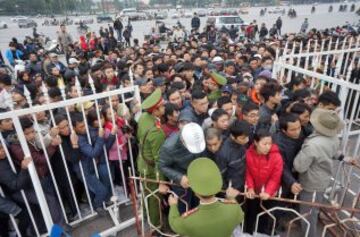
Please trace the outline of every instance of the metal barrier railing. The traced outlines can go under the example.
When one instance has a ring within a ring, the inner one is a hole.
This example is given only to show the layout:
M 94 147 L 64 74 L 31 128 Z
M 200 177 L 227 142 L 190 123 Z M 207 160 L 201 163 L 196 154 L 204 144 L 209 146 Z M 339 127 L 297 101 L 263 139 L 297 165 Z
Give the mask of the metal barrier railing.
M 81 178 L 79 178 L 85 190 L 86 202 L 86 207 L 80 205 L 73 182 L 72 172 L 68 166 L 67 157 L 61 143 L 58 147 L 64 168 L 65 175 L 70 189 L 72 200 L 66 200 L 75 204 L 76 217 L 70 222 L 66 211 L 65 199 L 59 188 L 58 181 L 54 173 L 49 154 L 44 140 L 44 136 L 40 132 L 39 123 L 35 114 L 42 112 L 48 112 L 52 127 L 57 127 L 55 121 L 54 110 L 59 109 L 63 109 L 67 118 L 70 131 L 74 131 L 74 125 L 71 121 L 70 108 L 76 105 L 80 105 L 82 115 L 84 119 L 86 130 L 86 135 L 89 143 L 91 146 L 91 139 L 83 102 L 94 101 L 98 121 L 102 128 L 100 111 L 101 107 L 99 101 L 101 100 L 110 105 L 112 124 L 116 124 L 115 122 L 116 118 L 113 106 L 112 98 L 121 97 L 123 103 L 117 106 L 126 107 L 125 103 L 132 101 L 135 105 L 141 103 L 139 90 L 137 86 L 132 86 L 104 92 L 96 94 L 93 80 L 89 76 L 89 83 L 93 94 L 85 96 L 81 96 L 71 99 L 67 99 L 64 86 L 60 88 L 62 101 L 51 103 L 47 88 L 43 85 L 42 90 L 46 103 L 42 105 L 34 105 L 29 92 L 24 86 L 24 93 L 29 108 L 19 109 L 14 109 L 12 98 L 10 94 L 7 101 L 10 106 L 10 112 L 0 113 L 0 120 L 7 119 L 11 119 L 25 158 L 31 158 L 32 155 L 30 149 L 20 122 L 20 117 L 25 116 L 30 117 L 33 122 L 36 134 L 39 138 L 51 181 L 55 190 L 55 197 L 60 207 L 61 214 L 64 218 L 65 223 L 74 226 L 79 224 L 88 219 L 97 215 L 92 204 L 92 194 L 87 184 L 87 174 L 84 172 L 82 160 L 79 163 Z M 36 170 L 35 163 L 31 162 L 28 169 L 34 189 L 34 194 L 37 198 L 29 204 L 26 194 L 30 190 L 20 190 L 27 210 L 30 216 L 32 225 L 36 236 L 40 236 L 44 234 L 49 234 L 53 225 L 53 217 L 51 212 L 54 207 L 48 205 L 47 194 L 48 190 L 44 190 Z M 134 217 L 124 222 L 119 222 L 119 205 L 130 201 L 127 187 L 125 171 L 129 168 L 134 174 L 135 170 L 135 166 L 130 139 L 128 137 L 127 144 L 129 152 L 130 167 L 125 167 L 120 153 L 120 148 L 118 142 L 118 134 L 115 134 L 116 138 L 115 142 L 118 152 L 118 159 L 125 199 L 120 201 L 115 193 L 109 164 L 107 151 L 104 146 L 103 152 L 105 157 L 106 170 L 111 186 L 111 205 L 106 207 L 104 202 L 103 204 L 104 210 L 109 213 L 114 223 L 114 227 L 107 230 L 100 234 L 100 236 L 106 236 L 129 226 L 134 223 Z M 46 230 L 40 230 L 38 221 L 35 220 L 32 210 L 30 206 L 35 204 L 39 206 L 41 211 L 41 218 L 45 224 Z M 4 149 L 9 163 L 14 173 L 16 173 L 16 168 L 11 155 L 7 147 L 7 143 L 0 132 L 0 141 Z M 78 95 L 82 95 L 82 89 L 79 82 L 76 79 L 76 88 Z M 18 236 L 21 236 L 16 223 L 12 216 L 11 219 Z M 99 178 L 99 172 L 94 158 L 93 161 L 96 177 Z M 134 192 L 138 193 L 139 191 L 136 185 Z M 133 94 L 125 99 L 125 94 Z
M 257 216 L 256 220 L 254 233 L 258 233 L 259 223 L 260 218 L 264 216 L 269 216 L 272 220 L 271 236 L 274 236 L 278 217 L 272 213 L 281 211 L 283 217 L 284 213 L 292 213 L 295 217 L 288 221 L 286 236 L 293 236 L 292 230 L 296 228 L 292 228 L 294 222 L 301 221 L 307 225 L 303 237 L 309 236 L 310 222 L 305 218 L 311 213 L 312 209 L 308 212 L 302 213 L 295 209 L 285 205 L 301 205 L 308 206 L 314 209 L 321 209 L 333 213 L 347 212 L 353 215 L 360 213 L 360 209 L 356 205 L 359 201 L 360 189 L 355 197 L 351 206 L 338 205 L 340 203 L 330 202 L 326 203 L 316 202 L 317 193 L 313 192 L 312 201 L 307 201 L 299 200 L 297 195 L 292 199 L 282 197 L 282 189 L 280 188 L 275 196 L 269 198 L 270 201 L 275 201 L 279 204 L 267 209 L 261 200 L 260 201 L 260 206 L 262 210 Z M 157 226 L 152 223 L 149 214 L 149 208 L 148 201 L 150 197 L 154 197 L 158 200 L 159 206 L 159 211 L 161 208 L 161 201 L 164 195 L 159 193 L 159 189 L 151 190 L 149 188 L 147 193 L 144 192 L 148 184 L 164 184 L 170 187 L 179 187 L 179 185 L 172 182 L 150 179 L 143 177 L 130 176 L 131 184 L 139 180 L 142 193 L 140 200 L 133 200 L 133 209 L 137 216 L 141 216 L 136 220 L 138 233 L 139 236 L 146 236 L 147 233 L 155 231 L 163 236 L 179 236 L 170 231 L 166 227 L 164 218 L 166 218 L 165 214 L 160 211 L 160 225 Z M 352 216 L 343 220 L 338 219 L 326 224 L 322 232 L 322 236 L 326 236 L 331 228 L 342 226 L 345 222 L 350 222 L 358 224 L 358 228 L 354 228 L 354 231 L 360 231 L 360 221 Z M 246 193 L 247 189 L 245 186 L 245 191 L 238 194 L 244 197 L 242 202 L 238 204 L 242 206 L 247 202 Z M 180 201 L 187 204 L 181 197 L 178 197 Z M 169 191 L 168 194 L 172 194 L 176 196 L 175 192 Z M 260 199 L 259 194 L 253 197 Z M 241 230 L 244 231 L 244 225 L 241 225 Z M 349 166 L 357 166 L 357 164 L 349 164 Z M 148 228 L 144 225 L 146 220 Z M 137 206 L 139 202 L 141 206 Z
M 310 88 L 315 90 L 320 94 L 325 90 L 331 90 L 337 93 L 342 103 L 341 108 L 340 115 L 346 123 L 341 135 L 342 144 L 341 148 L 343 153 L 354 157 L 360 150 L 360 91 L 360 85 L 354 81 L 356 79 L 352 73 L 355 69 L 359 70 L 360 66 L 360 60 L 357 59 L 360 54 L 360 37 L 346 37 L 340 41 L 338 36 L 336 40 L 332 38 L 324 39 L 320 42 L 316 40 L 309 40 L 307 45 L 303 47 L 302 43 L 297 47 L 293 46 L 290 53 L 286 43 L 282 56 L 277 50 L 277 56 L 273 66 L 272 77 L 277 79 L 282 84 L 290 82 L 292 75 L 299 75 L 310 79 Z M 354 149 L 348 149 L 350 145 L 349 140 L 350 136 L 355 136 L 355 142 Z M 295 47 L 300 51 L 295 54 Z M 313 52 L 309 51 L 311 47 Z

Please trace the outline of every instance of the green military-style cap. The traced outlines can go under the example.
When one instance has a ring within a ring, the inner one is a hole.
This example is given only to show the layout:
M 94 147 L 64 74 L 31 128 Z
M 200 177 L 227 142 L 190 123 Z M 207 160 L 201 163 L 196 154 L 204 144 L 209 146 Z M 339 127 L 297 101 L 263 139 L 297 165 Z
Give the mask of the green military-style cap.
M 160 88 L 157 88 L 154 92 L 145 99 L 142 104 L 142 109 L 147 111 L 150 112 L 159 106 L 163 102 L 161 90 Z
M 190 186 L 194 192 L 200 195 L 205 196 L 209 196 L 214 195 L 220 192 L 223 184 L 222 177 L 220 171 L 215 162 L 208 158 L 202 157 L 191 162 L 187 170 L 187 174 Z
M 227 79 L 225 77 L 218 73 L 214 71 L 210 73 L 211 79 L 219 85 L 221 85 L 222 86 L 227 84 Z

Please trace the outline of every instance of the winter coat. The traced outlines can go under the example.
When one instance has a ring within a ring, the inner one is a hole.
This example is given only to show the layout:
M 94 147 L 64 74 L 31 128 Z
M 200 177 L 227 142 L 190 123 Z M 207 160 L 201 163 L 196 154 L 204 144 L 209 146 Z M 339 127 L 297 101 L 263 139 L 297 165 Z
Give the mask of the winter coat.
M 92 144 L 91 146 L 88 141 L 87 135 L 81 135 L 80 134 L 78 143 L 82 157 L 81 159 L 84 160 L 90 160 L 95 159 L 97 163 L 105 163 L 105 156 L 103 148 L 105 144 L 105 146 L 107 151 L 108 151 L 115 141 L 115 136 L 111 134 L 109 136 L 107 139 L 98 136 L 98 129 L 93 127 L 89 126 L 89 131 Z
M 127 138 L 124 134 L 121 129 L 124 125 L 125 123 L 122 119 L 118 119 L 116 122 L 118 127 L 117 138 L 118 138 L 117 143 L 115 141 L 108 151 L 108 159 L 114 161 L 114 160 L 118 160 L 121 158 L 123 160 L 127 160 L 127 150 L 128 152 L 127 145 Z M 106 122 L 105 125 L 105 138 L 108 138 L 111 134 L 112 127 L 112 123 L 110 122 Z M 118 151 L 117 151 L 119 147 L 120 151 L 120 158 L 119 156 Z
M 246 184 L 248 188 L 254 189 L 256 193 L 260 193 L 262 191 L 262 187 L 264 187 L 264 192 L 268 193 L 269 195 L 274 196 L 279 188 L 280 186 L 283 169 L 283 162 L 278 146 L 275 144 L 273 144 L 268 154 L 269 155 L 259 155 L 256 150 L 254 145 L 251 145 L 246 152 Z
M 20 59 L 18 60 L 22 59 L 23 54 L 24 55 L 22 51 L 18 50 L 16 50 L 16 58 L 14 58 L 12 51 L 9 49 L 8 48 L 5 52 L 5 56 L 9 62 L 10 64 L 10 65 L 14 66 L 15 64 L 15 60 Z
M 324 192 L 329 185 L 331 181 L 332 174 L 333 168 L 333 159 L 337 156 L 337 152 L 340 144 L 339 140 L 337 136 L 331 137 L 324 136 L 314 132 L 305 140 L 300 151 L 295 158 L 294 163 L 294 168 L 299 174 L 299 181 L 305 191 L 311 192 L 315 191 Z
M 261 27 L 259 34 L 260 39 L 261 38 L 266 37 L 268 33 L 268 29 L 265 27 Z
M 191 21 L 191 27 L 194 28 L 199 28 L 200 26 L 200 18 L 198 17 L 193 17 Z
M 277 144 L 280 150 L 283 159 L 284 165 L 282 179 L 282 185 L 283 187 L 286 191 L 290 191 L 291 187 L 291 185 L 297 182 L 297 174 L 294 170 L 293 166 L 293 162 L 297 154 L 300 150 L 303 142 L 303 138 L 295 139 L 290 138 L 280 131 L 280 132 L 276 133 L 273 138 L 275 143 Z
M 47 164 L 46 157 L 43 150 L 36 148 L 35 144 L 28 142 L 28 146 L 30 150 L 30 153 L 36 168 L 37 174 L 38 174 L 40 178 L 44 177 L 48 175 L 49 169 Z M 18 140 L 17 135 L 13 135 L 8 137 L 8 141 L 10 145 L 10 150 L 15 164 L 19 167 L 21 166 L 21 163 L 24 158 L 24 154 L 21 146 Z M 47 153 L 49 158 L 51 159 L 51 158 L 56 151 L 58 147 L 50 144 L 47 148 Z
M 246 151 L 244 146 L 234 142 L 232 138 L 228 137 L 224 142 L 219 151 L 216 153 L 215 160 L 222 174 L 224 187 L 228 187 L 230 180 L 233 188 L 243 191 L 245 180 L 245 167 L 246 169 L 245 153 Z
M 193 154 L 188 151 L 183 144 L 180 139 L 180 131 L 179 133 L 174 134 L 168 138 L 162 146 L 160 150 L 159 158 L 159 168 L 163 175 L 165 175 L 168 179 L 173 181 L 179 184 L 183 175 L 186 175 L 189 164 L 198 157 L 202 157 L 202 153 L 198 154 Z
M 206 114 L 204 114 L 198 115 L 194 110 L 192 106 L 186 106 L 181 112 L 179 118 L 185 120 L 189 122 L 193 122 L 198 124 L 198 125 L 202 126 L 202 125 L 204 121 L 208 116 L 207 112 Z

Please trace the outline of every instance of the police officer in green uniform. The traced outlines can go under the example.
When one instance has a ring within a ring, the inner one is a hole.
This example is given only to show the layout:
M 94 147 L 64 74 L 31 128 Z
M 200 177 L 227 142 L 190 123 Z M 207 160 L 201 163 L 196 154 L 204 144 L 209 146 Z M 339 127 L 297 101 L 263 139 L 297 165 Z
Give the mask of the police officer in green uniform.
M 170 211 L 169 216 L 169 223 L 173 231 L 182 236 L 193 237 L 230 237 L 236 226 L 242 222 L 244 217 L 242 209 L 236 202 L 230 201 L 220 201 L 214 196 L 220 191 L 223 184 L 221 174 L 216 164 L 211 160 L 207 158 L 198 158 L 190 164 L 187 171 L 190 187 L 199 198 L 200 200 L 200 205 L 196 208 L 185 213 L 181 217 L 177 207 L 178 199 L 172 195 L 169 198 Z
M 156 179 L 158 178 L 162 180 L 163 178 L 159 172 L 158 165 L 159 155 L 159 151 L 166 138 L 164 131 L 162 130 L 160 121 L 164 113 L 164 101 L 162 97 L 160 89 L 157 89 L 143 101 L 142 108 L 144 111 L 140 117 L 138 122 L 137 139 L 140 147 L 137 162 L 138 171 L 142 177 L 150 179 Z M 158 227 L 160 224 L 160 213 L 159 200 L 154 196 L 147 199 L 149 220 L 154 226 Z M 143 182 L 145 194 L 146 196 L 151 191 L 153 191 L 159 188 L 161 193 L 166 193 L 168 187 L 165 185 L 159 185 L 147 182 L 145 186 Z
M 220 87 L 221 87 L 227 84 L 227 80 L 225 77 L 218 73 L 214 71 L 210 73 L 210 78 L 208 81 L 209 85 L 208 86 L 211 91 L 208 96 L 208 100 L 211 102 L 213 102 L 217 101 L 217 99 L 221 97 L 221 92 Z

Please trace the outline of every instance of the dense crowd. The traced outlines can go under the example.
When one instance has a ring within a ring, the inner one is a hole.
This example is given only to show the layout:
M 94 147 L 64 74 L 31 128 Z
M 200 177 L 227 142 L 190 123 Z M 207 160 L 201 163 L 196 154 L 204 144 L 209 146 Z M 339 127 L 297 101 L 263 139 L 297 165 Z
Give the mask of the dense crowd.
M 40 105 L 130 86 L 132 82 L 139 87 L 142 104 L 135 100 L 123 103 L 121 96 L 113 96 L 109 99 L 99 100 L 100 121 L 95 101 L 53 110 L 54 122 L 49 111 L 21 117 L 20 121 L 32 158 L 25 157 L 11 119 L 0 120 L 0 130 L 5 142 L 0 144 L 0 185 L 7 197 L 0 197 L 0 237 L 8 236 L 8 213 L 19 219 L 19 229 L 23 236 L 34 235 L 20 190 L 24 190 L 32 209 L 40 210 L 27 168 L 30 163 L 34 162 L 54 222 L 69 230 L 56 197 L 47 162 L 48 157 L 65 206 L 68 221 L 79 219 L 62 158 L 64 154 L 78 202 L 85 202 L 84 182 L 88 186 L 93 207 L 100 214 L 104 214 L 103 203 L 109 204 L 111 194 L 111 182 L 120 190 L 126 190 L 130 153 L 136 158 L 138 175 L 151 179 L 173 180 L 177 185 L 170 187 L 164 184 L 152 184 L 148 187 L 165 195 L 170 189 L 185 200 L 191 208 L 212 199 L 213 195 L 194 195 L 186 171 L 191 162 L 200 157 L 212 158 L 220 170 L 227 198 L 242 202 L 243 198 L 239 193 L 246 191 L 247 201 L 241 208 L 245 215 L 245 232 L 252 234 L 257 214 L 261 211 L 259 203 L 261 198 L 265 206 L 284 205 L 267 200 L 282 188 L 282 196 L 289 199 L 298 194 L 300 200 L 311 201 L 315 190 L 318 203 L 322 201 L 325 190 L 329 185 L 334 159 L 342 159 L 344 155 L 338 154 L 339 142 L 337 135 L 344 125 L 337 112 L 342 102 L 336 93 L 326 89 L 320 94 L 318 89 L 310 88 L 311 78 L 291 74 L 289 83 L 285 84 L 283 78 L 272 78 L 272 71 L 277 49 L 283 55 L 286 42 L 288 52 L 301 50 L 313 52 L 320 49 L 321 44 L 315 44 L 315 40 L 324 40 L 326 49 L 330 42 L 356 37 L 356 33 L 348 30 L 347 26 L 323 30 L 309 29 L 306 20 L 299 33 L 281 34 L 282 23 L 280 17 L 269 35 L 264 23 L 259 28 L 255 20 L 242 38 L 235 29 L 217 29 L 213 26 L 207 26 L 201 31 L 199 18 L 195 15 L 192 21 L 192 31 L 188 34 L 179 33 L 165 48 L 161 48 L 158 41 L 152 38 L 142 44 L 136 39 L 130 42 L 132 28 L 130 23 L 124 28 L 120 18 L 106 29 L 80 36 L 78 40 L 68 33 L 64 25 L 60 26 L 58 41 L 65 56 L 66 62 L 56 53 L 46 51 L 29 38 L 23 44 L 13 38 L 0 64 L 8 64 L 18 69 L 13 75 L 5 68 L 0 68 L 0 113 L 30 107 L 24 89 L 30 92 L 32 106 Z M 178 211 L 170 212 L 170 225 L 174 232 L 195 237 L 179 224 L 177 214 L 197 215 L 186 211 L 185 204 L 171 196 L 170 206 L 178 205 Z M 149 221 L 158 227 L 160 220 L 160 211 L 156 198 L 149 198 Z M 309 218 L 311 225 L 310 236 L 316 236 L 318 210 L 314 209 Z M 259 223 L 259 232 L 269 234 L 269 222 L 266 218 Z M 36 221 L 42 232 L 45 227 L 39 211 L 34 211 Z M 359 68 L 353 67 L 352 80 L 359 80 Z M 291 206 L 301 212 L 308 212 L 309 206 Z M 336 63 L 331 62 L 327 68 L 330 76 Z M 123 162 L 125 177 L 121 175 L 119 159 Z M 18 172 L 12 171 L 8 159 L 12 160 Z M 322 73 L 325 67 L 323 62 L 316 70 Z M 42 89 L 43 84 L 47 89 L 50 102 Z M 91 89 L 90 76 L 94 82 L 95 91 Z M 109 177 L 106 159 L 109 163 L 111 174 Z M 134 94 L 128 93 L 124 98 L 130 98 Z M 76 80 L 80 83 L 81 91 L 78 90 Z M 65 87 L 66 99 L 61 93 Z M 25 61 L 24 65 L 18 64 L 18 60 Z M 304 67 L 305 62 L 301 61 L 299 66 Z M 98 173 L 97 177 L 94 167 L 95 163 Z M 124 36 L 126 44 L 121 43 Z M 132 150 L 127 146 L 130 141 Z M 258 194 L 260 198 L 252 199 Z

